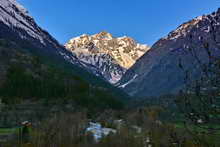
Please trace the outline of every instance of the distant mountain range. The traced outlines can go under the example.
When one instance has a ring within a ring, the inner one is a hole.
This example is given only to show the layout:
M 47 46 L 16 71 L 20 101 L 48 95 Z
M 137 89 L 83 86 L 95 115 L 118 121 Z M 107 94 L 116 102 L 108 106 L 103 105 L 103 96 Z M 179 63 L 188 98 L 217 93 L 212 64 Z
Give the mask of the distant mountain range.
M 112 36 L 113 35 L 107 32 L 100 32 L 100 33 L 93 35 L 89 36 L 91 35 L 84 34 L 81 36 L 72 39 L 65 45 L 67 49 L 76 54 L 77 58 L 83 63 L 85 63 L 85 68 L 87 68 L 91 70 L 96 73 L 99 72 L 103 75 L 106 80 L 113 84 L 119 81 L 127 69 L 129 69 L 144 53 L 150 49 L 150 47 L 146 45 L 138 44 L 135 40 L 131 38 L 126 36 L 117 38 Z

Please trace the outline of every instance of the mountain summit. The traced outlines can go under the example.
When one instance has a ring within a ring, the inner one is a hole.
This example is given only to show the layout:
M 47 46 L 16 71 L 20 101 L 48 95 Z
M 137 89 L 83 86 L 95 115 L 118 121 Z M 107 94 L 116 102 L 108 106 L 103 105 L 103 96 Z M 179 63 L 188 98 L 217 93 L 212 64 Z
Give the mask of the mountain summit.
M 120 79 L 127 69 L 129 69 L 144 53 L 150 49 L 147 45 L 143 45 L 138 43 L 133 39 L 129 37 L 126 36 L 117 38 L 115 37 L 111 34 L 107 32 L 104 31 L 97 34 L 91 35 L 84 34 L 78 37 L 71 39 L 65 46 L 66 48 L 76 54 L 79 60 L 84 62 L 92 66 L 92 67 L 96 67 L 110 83 L 115 83 Z M 91 67 L 86 66 L 90 69 Z

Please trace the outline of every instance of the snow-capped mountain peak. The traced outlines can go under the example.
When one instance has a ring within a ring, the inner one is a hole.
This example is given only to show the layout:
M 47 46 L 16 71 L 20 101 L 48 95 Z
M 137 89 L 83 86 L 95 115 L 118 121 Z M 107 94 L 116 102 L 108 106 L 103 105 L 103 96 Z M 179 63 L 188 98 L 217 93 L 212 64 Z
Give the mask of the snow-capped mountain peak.
M 105 31 L 92 35 L 83 34 L 83 35 L 74 38 L 69 41 L 65 46 L 66 48 L 76 54 L 80 60 L 92 65 L 98 68 L 97 70 L 104 74 L 105 78 L 112 83 L 116 83 L 118 81 L 128 68 L 130 68 L 136 61 L 138 59 L 146 52 L 151 48 L 146 45 L 143 45 L 136 42 L 133 38 L 125 36 L 123 37 L 115 37 L 111 34 Z M 102 66 L 104 65 L 105 67 Z
M 76 37 L 72 39 L 65 45 L 67 49 L 68 49 L 74 52 L 78 49 L 78 51 L 81 50 L 90 48 L 91 50 L 94 49 L 99 51 L 96 53 L 107 53 L 113 57 L 118 63 L 120 65 L 124 68 L 128 69 L 129 68 L 135 63 L 137 59 L 141 57 L 144 53 L 150 49 L 150 47 L 149 46 L 140 44 L 130 37 L 125 36 L 116 38 L 117 37 L 113 37 L 113 35 L 107 32 L 101 32 L 97 34 L 91 35 L 84 34 L 78 37 Z

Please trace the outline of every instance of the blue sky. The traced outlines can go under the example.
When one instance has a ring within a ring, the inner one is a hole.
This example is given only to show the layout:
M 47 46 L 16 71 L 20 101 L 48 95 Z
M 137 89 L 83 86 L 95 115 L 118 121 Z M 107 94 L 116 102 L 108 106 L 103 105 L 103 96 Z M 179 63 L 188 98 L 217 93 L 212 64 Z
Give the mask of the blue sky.
M 152 45 L 153 43 L 173 30 L 181 24 L 197 16 L 210 13 L 217 10 L 220 5 L 220 0 L 17 0 L 27 8 L 30 13 L 41 27 L 45 29 L 63 44 L 73 37 L 78 36 L 85 33 L 90 34 L 94 34 L 103 31 L 108 31 L 117 37 L 126 35 L 132 37 L 136 40 L 141 43 Z

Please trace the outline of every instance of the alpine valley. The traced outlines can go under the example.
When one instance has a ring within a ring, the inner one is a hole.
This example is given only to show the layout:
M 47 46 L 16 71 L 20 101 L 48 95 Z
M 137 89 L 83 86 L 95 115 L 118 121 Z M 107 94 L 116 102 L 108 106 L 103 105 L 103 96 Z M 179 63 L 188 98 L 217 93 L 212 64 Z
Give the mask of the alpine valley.
M 93 84 L 102 83 L 108 87 L 113 87 L 108 82 L 120 88 L 131 96 L 158 96 L 168 94 L 175 94 L 184 87 L 184 73 L 179 66 L 184 66 L 185 70 L 192 72 L 192 79 L 196 79 L 201 73 L 198 62 L 193 56 L 197 55 L 203 64 L 208 63 L 208 57 L 205 49 L 204 44 L 209 44 L 211 54 L 214 56 L 219 56 L 219 38 L 220 10 L 209 15 L 203 15 L 183 24 L 175 30 L 168 34 L 168 36 L 162 38 L 151 47 L 138 43 L 133 39 L 126 36 L 116 38 L 109 33 L 104 31 L 97 34 L 91 35 L 84 34 L 71 40 L 63 46 L 56 41 L 51 35 L 37 25 L 32 17 L 28 13 L 26 9 L 14 0 L 0 0 L 0 27 L 1 25 L 0 36 L 1 40 L 6 40 L 10 44 L 24 49 L 28 52 L 41 57 L 47 60 L 49 59 L 57 62 L 64 68 L 63 64 L 68 67 L 64 69 L 69 69 L 79 76 L 83 75 L 83 78 L 93 82 Z M 12 61 L 7 61 L 7 64 L 2 64 L 1 69 L 1 74 L 6 76 L 6 71 Z M 11 56 L 16 53 L 9 53 L 13 50 L 6 50 L 7 54 Z M 192 48 L 194 53 L 189 53 Z M 3 75 L 0 79 L 4 79 Z M 17 53 L 19 50 L 15 50 Z M 196 66 L 199 68 L 194 68 Z M 10 58 L 5 59 L 9 60 Z
M 63 45 L 37 24 L 34 19 L 22 5 L 16 0 L 0 0 L 0 147 L 220 147 L 220 33 L 220 8 L 211 14 L 199 16 L 179 26 L 178 28 L 156 42 L 151 47 L 145 44 L 141 44 L 133 38 L 127 36 L 117 37 L 106 31 L 96 32 L 97 34 L 85 34 L 71 39 Z M 52 9 L 56 9 L 52 15 L 59 21 L 71 21 L 78 23 L 84 32 L 85 25 L 81 22 L 87 20 L 89 28 L 95 28 L 89 24 L 94 22 L 100 25 L 105 19 L 111 20 L 108 16 L 113 15 L 114 21 L 124 19 L 121 14 L 114 15 L 117 8 L 126 14 L 133 25 L 138 23 L 144 26 L 141 31 L 147 27 L 140 21 L 132 21 L 131 17 L 139 18 L 139 16 L 134 16 L 149 10 L 144 6 L 144 10 L 138 7 L 138 14 L 135 11 L 135 7 L 142 3 L 147 4 L 156 12 L 161 11 L 160 15 L 170 8 L 165 5 L 163 10 L 151 7 L 151 3 L 143 1 L 132 1 L 131 9 L 129 9 L 130 1 L 124 0 L 109 6 L 107 2 L 97 0 L 89 1 L 59 1 L 66 6 L 54 5 L 57 1 L 49 0 L 23 0 L 42 6 L 46 3 Z M 68 11 L 67 17 L 57 17 L 58 13 L 63 14 L 62 10 Z M 102 19 L 95 18 L 97 12 L 106 18 Z M 161 0 L 151 0 L 156 3 L 161 4 Z M 75 25 L 70 28 L 78 31 Z M 93 15 L 87 8 L 93 9 Z M 42 11 L 38 6 L 36 12 Z M 80 16 L 86 12 L 85 18 Z M 154 16 L 152 19 L 162 20 Z M 189 5 L 193 10 L 195 5 Z M 75 17 L 72 12 L 77 12 Z M 149 17 L 143 18 L 148 21 Z M 122 22 L 123 26 L 128 24 Z M 105 7 L 112 7 L 110 10 Z M 62 38 L 66 35 L 62 34 Z

